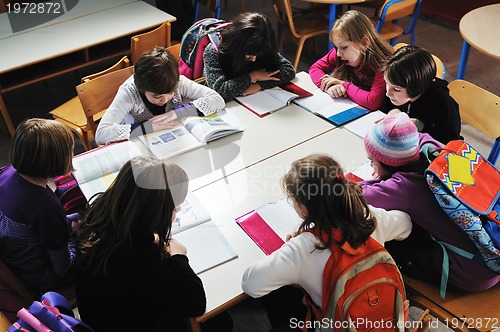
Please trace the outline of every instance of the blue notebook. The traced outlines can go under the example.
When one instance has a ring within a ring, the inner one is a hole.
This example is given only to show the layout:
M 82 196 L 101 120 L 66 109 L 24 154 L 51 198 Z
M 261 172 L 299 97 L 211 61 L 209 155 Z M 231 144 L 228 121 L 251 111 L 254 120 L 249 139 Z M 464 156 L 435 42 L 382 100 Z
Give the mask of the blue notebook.
M 349 109 L 336 114 L 329 117 L 328 120 L 335 124 L 335 125 L 340 126 L 360 117 L 370 112 L 366 109 L 364 109 L 359 107 L 355 107 L 350 109 Z

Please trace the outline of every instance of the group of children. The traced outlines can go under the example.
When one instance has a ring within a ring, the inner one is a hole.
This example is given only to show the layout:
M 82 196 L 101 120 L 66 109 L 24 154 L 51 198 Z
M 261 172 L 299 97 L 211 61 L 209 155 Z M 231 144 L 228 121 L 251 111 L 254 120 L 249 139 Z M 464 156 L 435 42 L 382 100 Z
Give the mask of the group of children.
M 247 268 L 242 281 L 243 290 L 253 297 L 264 297 L 272 325 L 282 325 L 291 315 L 304 313 L 300 295 L 292 285 L 302 285 L 317 306 L 321 306 L 323 269 L 330 254 L 327 244 L 305 229 L 316 228 L 323 231 L 342 230 L 342 237 L 325 241 L 348 242 L 354 249 L 372 236 L 391 253 L 403 272 L 440 284 L 443 256 L 449 255 L 449 285 L 467 291 L 485 290 L 499 282 L 500 276 L 480 263 L 443 250 L 434 240 L 443 241 L 471 252 L 475 250 L 473 243 L 444 213 L 427 187 L 423 172 L 429 164 L 421 151 L 424 142 L 440 147 L 448 141 L 461 138 L 458 105 L 449 95 L 446 81 L 436 77 L 436 66 L 429 52 L 419 47 L 405 46 L 396 51 L 378 35 L 369 19 L 359 11 L 349 10 L 335 22 L 329 37 L 336 47 L 311 66 L 309 73 L 314 83 L 333 98 L 347 97 L 370 110 L 382 109 L 388 116 L 373 127 L 364 138 L 365 149 L 376 174 L 375 179 L 358 184 L 347 181 L 340 165 L 328 155 L 313 155 L 297 160 L 283 179 L 283 188 L 303 222 L 295 234 L 276 252 Z M 57 197 L 47 186 L 49 178 L 70 172 L 74 143 L 71 131 L 53 120 L 30 119 L 17 127 L 11 150 L 11 165 L 0 167 L 0 251 L 2 260 L 26 283 L 42 292 L 76 280 L 76 294 L 81 318 L 96 330 L 185 330 L 185 318 L 204 314 L 206 302 L 203 284 L 190 267 L 184 246 L 171 237 L 171 224 L 187 193 L 188 178 L 180 166 L 146 157 L 137 157 L 126 163 L 109 189 L 95 200 L 82 215 L 66 215 Z M 155 131 L 176 126 L 181 118 L 191 115 L 207 115 L 223 110 L 225 103 L 240 95 L 246 95 L 289 82 L 296 75 L 290 62 L 278 53 L 273 29 L 268 17 L 259 13 L 246 13 L 236 17 L 222 32 L 218 50 L 209 44 L 204 53 L 204 71 L 207 87 L 180 76 L 176 60 L 165 48 L 157 47 L 145 53 L 135 65 L 133 74 L 121 87 L 99 124 L 95 142 L 103 144 L 130 138 L 134 130 Z M 329 192 L 318 195 L 302 194 L 301 186 L 320 182 L 342 186 L 342 194 Z M 209 320 L 203 327 L 204 331 L 231 331 L 231 323 L 220 317 Z M 287 308 L 280 313 L 275 308 Z

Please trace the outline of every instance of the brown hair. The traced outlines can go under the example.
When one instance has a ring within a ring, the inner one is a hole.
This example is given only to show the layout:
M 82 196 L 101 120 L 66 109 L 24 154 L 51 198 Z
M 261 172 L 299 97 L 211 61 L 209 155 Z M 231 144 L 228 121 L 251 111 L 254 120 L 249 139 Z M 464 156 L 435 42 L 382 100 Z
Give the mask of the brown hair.
M 39 118 L 32 118 L 24 121 L 17 126 L 9 153 L 11 165 L 20 173 L 24 175 L 42 178 L 49 178 L 65 174 L 72 170 L 72 161 L 74 150 L 74 137 L 71 131 L 64 125 L 54 120 Z
M 435 62 L 431 54 L 424 48 L 413 46 L 405 46 L 398 49 L 385 63 L 382 67 L 382 70 L 392 84 L 405 88 L 409 97 L 412 98 L 419 96 L 429 89 L 436 75 L 437 70 Z
M 157 94 L 165 94 L 174 91 L 179 81 L 179 72 L 177 59 L 173 55 L 169 53 L 167 49 L 163 47 L 155 47 L 142 55 L 135 65 L 134 68 L 134 82 L 139 92 L 143 93 L 147 91 Z
M 332 242 L 331 229 L 333 228 L 341 231 L 343 236 L 341 243 L 347 242 L 354 248 L 365 242 L 375 229 L 377 220 L 371 215 L 360 186 L 345 179 L 343 170 L 339 164 L 329 156 L 321 154 L 313 154 L 295 161 L 286 175 L 282 178 L 282 185 L 287 196 L 297 203 L 307 208 L 307 214 L 299 228 L 299 232 L 313 227 L 326 235 L 328 239 L 324 244 L 319 243 L 315 246 L 319 249 L 328 248 Z
M 107 274 L 107 265 L 109 260 L 114 254 L 126 252 L 138 241 L 150 239 L 153 243 L 154 234 L 158 234 L 160 241 L 158 247 L 159 255 L 166 255 L 163 244 L 168 243 L 170 237 L 172 216 L 175 208 L 183 202 L 187 194 L 188 186 L 188 177 L 182 168 L 175 164 L 169 164 L 154 158 L 141 156 L 133 158 L 124 165 L 110 188 L 96 199 L 89 208 L 84 218 L 79 234 L 80 239 L 78 264 L 82 269 L 91 271 L 94 275 Z
M 393 52 L 393 48 L 385 41 L 384 41 L 376 31 L 374 25 L 366 15 L 356 10 L 349 10 L 343 14 L 340 18 L 336 20 L 330 33 L 330 41 L 334 35 L 338 35 L 345 39 L 354 43 L 356 48 L 362 50 L 367 47 L 362 53 L 362 57 L 360 64 L 361 69 L 366 66 L 377 72 L 381 66 Z M 335 71 L 333 76 L 337 78 L 351 82 L 355 81 L 355 76 L 354 69 L 346 64 L 346 63 L 338 57 Z

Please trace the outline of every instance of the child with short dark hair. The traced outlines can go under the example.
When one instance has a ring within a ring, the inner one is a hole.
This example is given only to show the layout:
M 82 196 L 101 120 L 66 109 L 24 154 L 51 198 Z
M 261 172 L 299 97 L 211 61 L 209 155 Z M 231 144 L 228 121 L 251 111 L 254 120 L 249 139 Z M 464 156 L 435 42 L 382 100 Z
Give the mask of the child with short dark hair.
M 386 84 L 386 97 L 381 109 L 384 113 L 394 114 L 398 112 L 403 112 L 407 113 L 420 131 L 428 134 L 441 143 L 445 144 L 452 140 L 463 139 L 460 135 L 461 126 L 458 105 L 454 99 L 449 95 L 448 82 L 436 77 L 436 65 L 430 53 L 425 49 L 414 46 L 404 46 L 397 50 L 382 67 Z
M 279 305 L 268 305 L 268 315 L 274 327 L 289 322 L 289 318 L 302 319 L 305 309 L 301 301 L 303 293 L 301 289 L 293 287 L 287 288 L 281 286 L 299 285 L 308 293 L 318 308 L 322 307 L 323 270 L 331 254 L 330 244 L 334 242 L 356 248 L 365 243 L 371 236 L 382 245 L 387 241 L 406 238 L 411 233 L 411 221 L 407 215 L 399 211 L 387 211 L 369 206 L 362 194 L 360 186 L 345 179 L 344 172 L 339 164 L 327 155 L 316 154 L 295 161 L 286 175 L 282 178 L 282 186 L 288 198 L 292 201 L 296 212 L 303 220 L 296 233 L 289 236 L 289 240 L 280 248 L 272 254 L 248 267 L 243 276 L 242 285 L 244 292 L 253 297 L 264 297 L 266 303 L 279 303 Z M 317 232 L 324 235 L 323 239 L 317 236 Z M 333 236 L 335 232 L 340 233 L 341 237 Z M 276 293 L 281 300 L 275 301 Z M 289 300 L 283 301 L 282 296 L 286 296 Z
M 52 290 L 70 282 L 70 272 L 75 256 L 76 235 L 71 233 L 77 229 L 78 215 L 72 215 L 74 222 L 71 226 L 60 200 L 48 186 L 49 179 L 72 171 L 72 161 L 74 145 L 74 137 L 70 130 L 62 124 L 53 120 L 34 118 L 23 121 L 16 129 L 10 150 L 10 158 L 11 164 L 0 168 L 0 254 L 4 263 L 23 281 L 41 292 Z
M 121 85 L 113 101 L 100 121 L 96 133 L 96 143 L 101 144 L 106 144 L 111 142 L 129 139 L 131 131 L 140 124 L 144 123 L 146 133 L 175 127 L 179 124 L 179 120 L 187 116 L 209 115 L 225 108 L 225 102 L 219 94 L 206 86 L 194 82 L 179 74 L 177 59 L 173 56 L 164 47 L 156 47 L 143 54 L 134 67 L 134 74 Z M 193 101 L 187 105 L 184 105 L 184 98 Z
M 292 64 L 277 52 L 278 48 L 271 22 L 268 17 L 260 13 L 244 13 L 239 15 L 222 31 L 218 51 L 211 43 L 204 49 L 204 74 L 208 86 L 212 88 L 222 96 L 226 102 L 233 100 L 237 96 L 253 94 L 261 90 L 267 89 L 287 83 L 295 77 L 295 71 Z
M 335 21 L 330 34 L 330 40 L 336 46 L 309 68 L 309 75 L 314 83 L 333 98 L 347 97 L 356 103 L 371 110 L 375 110 L 379 108 L 384 98 L 385 90 L 385 82 L 380 68 L 393 51 L 392 47 L 380 37 L 369 18 L 361 12 L 354 10 L 350 10 Z

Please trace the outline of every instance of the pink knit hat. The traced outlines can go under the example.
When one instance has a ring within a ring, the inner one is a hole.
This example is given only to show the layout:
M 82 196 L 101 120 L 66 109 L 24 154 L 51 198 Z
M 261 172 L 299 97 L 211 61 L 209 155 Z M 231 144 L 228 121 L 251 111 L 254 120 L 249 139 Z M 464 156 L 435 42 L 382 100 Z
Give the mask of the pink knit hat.
M 367 133 L 364 139 L 365 150 L 375 159 L 384 164 L 391 166 L 400 166 L 414 162 L 419 160 L 419 139 L 417 127 L 409 118 L 406 113 L 401 112 L 393 116 L 389 116 L 378 123 Z

